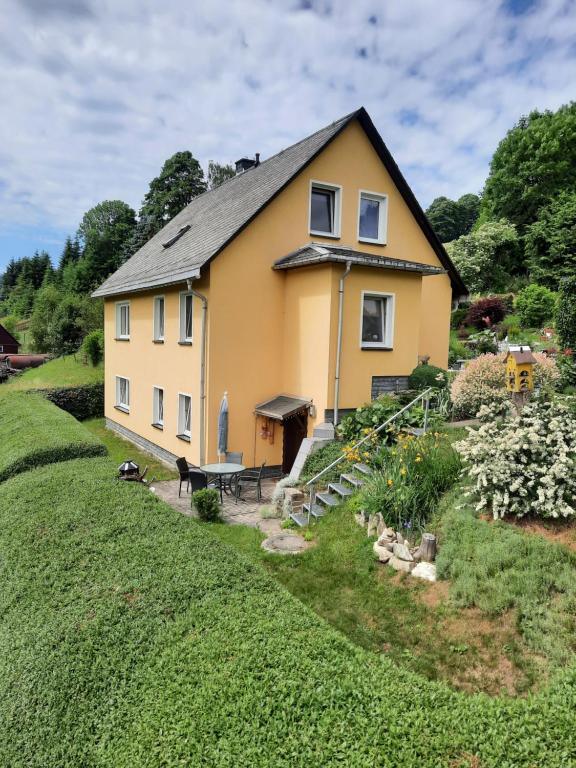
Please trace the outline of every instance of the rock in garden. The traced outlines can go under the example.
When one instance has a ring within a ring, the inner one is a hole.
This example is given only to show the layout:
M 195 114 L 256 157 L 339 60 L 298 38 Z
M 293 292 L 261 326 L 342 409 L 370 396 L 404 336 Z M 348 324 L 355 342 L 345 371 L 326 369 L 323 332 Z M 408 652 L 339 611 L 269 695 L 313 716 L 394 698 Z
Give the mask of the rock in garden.
M 393 553 L 396 558 L 409 562 L 413 562 L 414 559 L 411 554 L 407 546 L 404 544 L 395 543 L 393 547 Z
M 370 515 L 368 521 L 367 530 L 367 534 L 369 538 L 376 535 L 377 528 L 376 523 L 376 515 Z
M 389 560 L 389 564 L 394 570 L 402 572 L 410 573 L 414 567 L 414 563 L 403 560 L 393 555 Z
M 433 563 L 423 562 L 419 562 L 414 568 L 411 573 L 415 577 L 427 580 L 431 582 L 436 582 L 436 565 Z
M 396 541 L 400 544 L 404 544 L 404 539 L 403 534 L 399 531 L 395 533 L 396 539 Z
M 384 519 L 381 513 L 377 513 L 376 516 L 377 536 L 380 537 L 384 531 L 386 527 Z
M 389 541 L 395 540 L 396 535 L 394 530 L 388 527 L 386 527 L 382 533 L 382 537 L 386 537 Z
M 392 557 L 392 553 L 385 548 L 380 546 L 376 541 L 373 546 L 373 550 L 379 561 L 383 563 L 387 563 L 390 559 Z
M 363 512 L 362 512 L 355 514 L 355 520 L 357 524 L 364 528 L 366 524 L 366 522 L 365 517 Z

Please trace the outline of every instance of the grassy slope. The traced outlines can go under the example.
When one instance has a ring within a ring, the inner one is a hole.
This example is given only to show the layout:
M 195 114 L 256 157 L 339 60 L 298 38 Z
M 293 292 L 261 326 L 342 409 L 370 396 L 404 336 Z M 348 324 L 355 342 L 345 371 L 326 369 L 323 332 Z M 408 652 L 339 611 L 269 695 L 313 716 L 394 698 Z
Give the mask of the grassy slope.
M 0 397 L 0 482 L 13 475 L 44 464 L 86 456 L 102 455 L 106 453 L 105 446 L 72 417 L 39 395 L 8 391 L 1 389 Z
M 471 765 L 476 753 L 482 766 L 568 766 L 576 753 L 576 734 L 573 728 L 576 676 L 570 669 L 547 692 L 527 700 L 499 700 L 456 694 L 351 644 L 273 581 L 264 571 L 217 540 L 209 527 L 175 513 L 141 486 L 112 481 L 114 465 L 109 459 L 90 459 L 42 468 L 31 479 L 24 475 L 0 485 L 0 565 L 3 588 L 0 597 L 0 764 L 25 768 L 87 765 L 120 768 L 143 766 L 377 766 L 430 767 Z
M 101 441 L 106 446 L 109 455 L 117 466 L 129 458 L 139 464 L 142 471 L 148 465 L 147 479 L 166 480 L 177 478 L 178 474 L 175 468 L 171 469 L 147 453 L 135 447 L 134 444 L 124 439 L 111 430 L 106 428 L 104 418 L 94 418 L 82 422 L 82 425 Z
M 26 370 L 22 375 L 14 377 L 7 383 L 2 386 L 0 391 L 28 390 L 35 389 L 46 389 L 60 387 L 71 387 L 102 382 L 104 373 L 103 365 L 96 366 L 85 365 L 78 359 L 71 355 L 51 360 L 37 368 Z

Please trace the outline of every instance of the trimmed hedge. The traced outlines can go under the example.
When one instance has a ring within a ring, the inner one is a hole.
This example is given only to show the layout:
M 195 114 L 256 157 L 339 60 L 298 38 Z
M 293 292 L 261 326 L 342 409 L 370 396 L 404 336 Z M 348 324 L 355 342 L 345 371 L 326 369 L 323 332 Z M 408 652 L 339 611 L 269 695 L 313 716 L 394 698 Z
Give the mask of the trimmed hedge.
M 91 418 L 98 418 L 104 415 L 104 383 L 96 383 L 75 387 L 55 388 L 51 389 L 39 390 L 40 393 L 58 407 L 74 416 L 77 420 L 82 421 Z
M 47 464 L 83 457 L 106 455 L 107 450 L 103 443 L 80 424 L 70 415 L 57 408 L 40 395 L 21 392 L 0 392 L 0 482 L 27 470 Z
M 461 695 L 394 665 L 389 659 L 357 648 L 249 561 L 216 539 L 206 526 L 167 507 L 143 486 L 114 482 L 112 461 L 92 458 L 44 468 L 29 476 L 17 477 L 0 487 L 0 564 L 3 588 L 0 592 L 0 765 L 21 768 L 72 766 L 111 768 L 232 765 L 283 768 L 314 766 L 441 768 L 480 765 L 484 768 L 561 767 L 572 765 L 576 749 L 573 715 L 576 705 L 576 672 L 570 666 L 540 694 L 517 700 Z

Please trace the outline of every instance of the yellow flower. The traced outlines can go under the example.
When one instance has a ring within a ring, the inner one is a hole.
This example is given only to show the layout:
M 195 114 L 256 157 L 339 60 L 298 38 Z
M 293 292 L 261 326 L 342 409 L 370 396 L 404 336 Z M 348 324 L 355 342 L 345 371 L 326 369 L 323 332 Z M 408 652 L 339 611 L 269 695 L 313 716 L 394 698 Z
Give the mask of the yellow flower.
M 392 450 L 391 453 L 392 456 L 396 456 L 397 455 L 397 451 L 396 450 Z
M 388 487 L 392 487 L 393 485 L 393 481 L 392 479 L 388 479 L 387 482 Z
M 417 455 L 415 459 L 415 463 L 416 461 L 417 463 L 422 461 L 422 457 L 419 455 Z
M 405 467 L 402 467 L 400 471 L 400 473 L 403 477 L 404 476 L 407 474 L 407 471 Z

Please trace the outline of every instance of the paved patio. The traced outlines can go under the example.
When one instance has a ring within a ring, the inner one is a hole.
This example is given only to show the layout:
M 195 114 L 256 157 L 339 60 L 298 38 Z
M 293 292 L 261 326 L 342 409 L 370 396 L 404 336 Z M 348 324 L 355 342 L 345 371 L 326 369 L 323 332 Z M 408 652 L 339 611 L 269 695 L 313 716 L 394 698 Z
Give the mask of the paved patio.
M 237 504 L 233 496 L 224 495 L 222 516 L 225 522 L 232 524 L 239 524 L 257 528 L 268 537 L 282 531 L 280 519 L 263 519 L 260 514 L 262 507 L 270 505 L 273 491 L 278 478 L 268 478 L 262 480 L 262 501 L 258 503 L 254 490 L 246 494 L 246 501 L 238 500 Z M 178 511 L 188 516 L 196 516 L 196 512 L 191 507 L 191 493 L 187 493 L 183 484 L 181 496 L 178 496 L 179 480 L 170 480 L 154 482 L 155 493 L 164 501 Z

